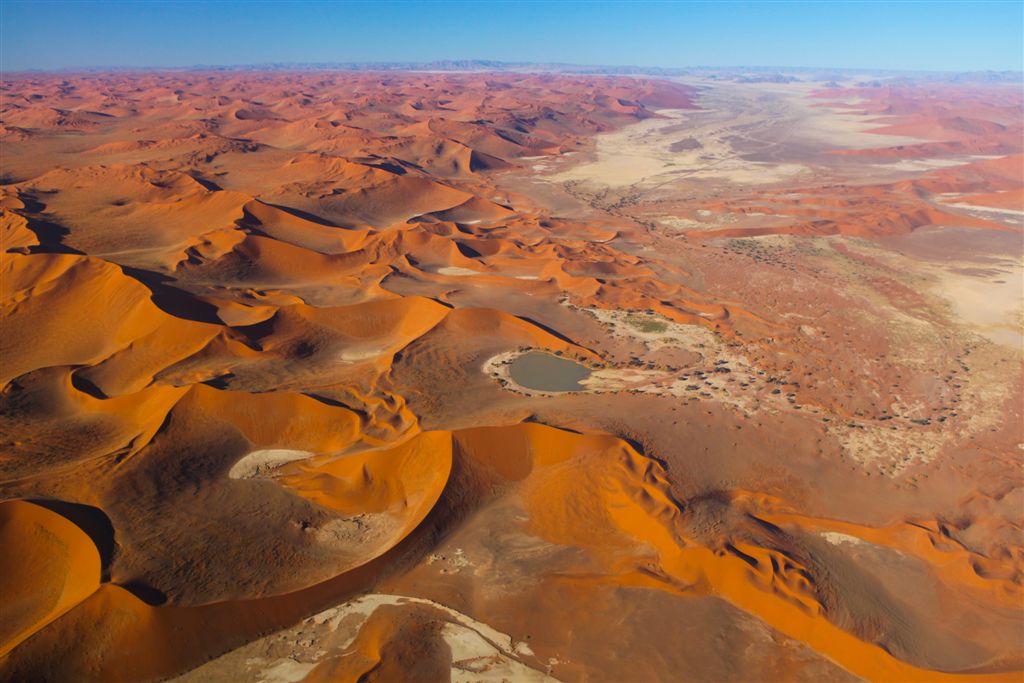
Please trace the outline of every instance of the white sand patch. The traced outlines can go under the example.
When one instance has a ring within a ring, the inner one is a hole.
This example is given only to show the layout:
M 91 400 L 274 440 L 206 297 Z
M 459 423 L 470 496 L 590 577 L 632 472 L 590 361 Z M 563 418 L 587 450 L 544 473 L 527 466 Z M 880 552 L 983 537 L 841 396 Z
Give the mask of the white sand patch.
M 712 141 L 703 139 L 704 148 L 678 153 L 671 152 L 672 136 L 666 131 L 687 120 L 687 112 L 683 110 L 663 110 L 658 112 L 667 119 L 650 119 L 633 124 L 614 132 L 598 136 L 596 140 L 596 160 L 579 165 L 549 177 L 553 181 L 580 181 L 605 186 L 615 187 L 632 185 L 663 176 L 668 180 L 668 173 L 678 171 L 693 172 L 706 163 L 715 153 L 706 147 Z
M 379 607 L 412 604 L 425 605 L 441 611 L 453 621 L 444 626 L 442 634 L 451 649 L 453 662 L 452 681 L 553 681 L 556 680 L 519 662 L 516 658 L 534 656 L 526 642 L 516 642 L 510 636 L 449 607 L 433 601 L 419 598 L 385 594 L 369 594 L 321 612 L 308 619 L 308 623 L 327 627 L 333 632 L 344 622 L 351 624 L 352 616 L 358 619 L 358 629 Z M 342 647 L 347 648 L 355 638 L 354 634 Z
M 228 474 L 230 479 L 246 479 L 255 477 L 293 461 L 304 460 L 312 457 L 316 454 L 308 451 L 288 449 L 265 449 L 250 452 L 233 465 Z
M 948 203 L 944 205 L 954 208 L 988 214 L 993 214 L 1017 217 L 1024 217 L 1024 210 L 1013 209 L 1009 208 L 991 207 L 977 204 L 963 203 Z
M 460 573 L 463 568 L 471 568 L 475 565 L 465 556 L 464 550 L 460 548 L 455 548 L 450 555 L 443 555 L 439 553 L 434 553 L 428 556 L 426 563 L 432 565 L 439 562 L 444 563 L 447 567 L 440 570 L 443 574 L 454 573 Z
M 462 267 L 452 266 L 448 266 L 437 269 L 437 274 L 448 276 L 459 277 L 487 276 L 490 277 L 504 277 L 522 280 L 539 280 L 538 276 L 534 275 L 515 275 L 499 273 L 486 272 Z
M 289 658 L 280 660 L 271 666 L 263 670 L 260 675 L 259 683 L 295 683 L 302 680 L 317 665 L 314 663 L 308 663 L 300 662 Z
M 441 633 L 452 654 L 451 683 L 502 683 L 506 681 L 521 681 L 525 683 L 554 681 L 551 677 L 504 655 L 476 631 L 465 627 L 449 623 L 444 626 Z
M 421 598 L 384 594 L 368 594 L 321 612 L 292 627 L 252 642 L 217 658 L 175 679 L 184 683 L 208 683 L 212 681 L 243 681 L 263 683 L 296 683 L 303 680 L 321 661 L 344 656 L 371 615 L 382 606 L 422 605 L 442 613 L 443 624 L 441 634 L 452 653 L 452 681 L 471 682 L 519 681 L 553 683 L 557 680 L 524 663 L 523 659 L 536 657 L 527 644 L 442 604 Z
M 486 274 L 479 271 L 462 267 L 447 266 L 438 269 L 436 273 L 447 276 L 476 276 Z
M 928 140 L 914 136 L 881 134 L 868 132 L 887 125 L 884 116 L 877 113 L 864 114 L 854 109 L 844 109 L 844 106 L 854 106 L 871 101 L 856 97 L 828 99 L 811 97 L 812 93 L 823 89 L 820 83 L 794 83 L 790 84 L 752 84 L 745 87 L 785 97 L 787 107 L 795 110 L 794 115 L 799 117 L 800 135 L 807 140 L 815 140 L 849 149 L 860 149 L 915 144 Z
M 973 275 L 945 270 L 937 273 L 937 292 L 951 302 L 955 314 L 976 332 L 996 343 L 1018 349 L 1024 349 L 1024 263 L 1006 261 L 995 269 L 996 273 L 989 275 Z
M 659 118 L 646 119 L 595 138 L 594 159 L 541 177 L 547 181 L 578 184 L 590 188 L 615 188 L 652 189 L 679 180 L 712 180 L 743 186 L 772 184 L 811 174 L 812 167 L 784 160 L 777 152 L 787 146 L 826 146 L 838 149 L 863 149 L 921 142 L 918 138 L 874 134 L 865 132 L 885 125 L 876 113 L 869 115 L 822 106 L 824 100 L 808 97 L 820 84 L 732 84 L 704 81 L 699 110 L 658 109 Z M 933 168 L 931 160 L 925 160 L 925 168 Z M 899 166 L 887 165 L 887 170 L 898 170 Z
M 347 364 L 360 362 L 378 357 L 388 352 L 387 347 L 373 346 L 353 346 L 341 350 L 336 353 L 333 359 L 337 362 Z
M 667 149 L 671 142 L 661 130 L 677 125 L 686 118 L 687 110 L 664 109 L 657 112 L 664 118 L 644 120 L 624 127 L 616 131 L 601 135 L 596 138 L 596 160 L 578 165 L 565 171 L 547 176 L 548 180 L 556 182 L 573 181 L 584 181 L 613 186 L 625 186 L 637 183 L 665 172 L 667 163 L 672 163 L 672 153 Z
M 591 391 L 617 391 L 629 388 L 641 388 L 647 385 L 659 375 L 665 376 L 665 373 L 657 373 L 646 370 L 630 368 L 609 368 L 592 372 L 589 376 L 579 381 L 582 386 Z
M 937 158 L 903 159 L 895 162 L 871 165 L 882 170 L 901 172 L 916 172 L 927 171 L 964 165 L 971 163 L 975 160 L 972 156 L 965 158 Z
M 855 545 L 864 544 L 863 540 L 854 536 L 837 532 L 823 532 L 819 535 L 831 544 L 836 545 L 846 544 Z

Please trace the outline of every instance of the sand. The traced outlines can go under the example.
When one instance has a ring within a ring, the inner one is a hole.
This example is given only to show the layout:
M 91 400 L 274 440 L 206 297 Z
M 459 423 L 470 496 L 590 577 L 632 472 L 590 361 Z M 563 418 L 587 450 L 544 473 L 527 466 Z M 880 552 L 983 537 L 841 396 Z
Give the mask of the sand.
M 544 74 L 189 72 L 14 75 L 3 82 L 4 183 L 0 189 L 0 541 L 0 679 L 98 681 L 673 681 L 1014 680 L 1022 673 L 1022 409 L 1021 94 L 1009 87 L 903 82 L 874 87 L 741 83 L 734 77 L 663 79 Z M 578 383 L 539 390 L 511 368 L 532 353 L 582 365 Z

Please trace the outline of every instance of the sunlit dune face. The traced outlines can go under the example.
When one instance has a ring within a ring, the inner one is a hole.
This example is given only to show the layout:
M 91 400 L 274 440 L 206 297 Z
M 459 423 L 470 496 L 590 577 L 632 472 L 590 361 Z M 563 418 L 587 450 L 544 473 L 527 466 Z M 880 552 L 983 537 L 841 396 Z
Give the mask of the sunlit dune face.
M 0 679 L 89 681 L 580 680 L 1011 680 L 1024 670 L 1022 596 L 1022 231 L 1021 95 L 1013 87 L 936 84 L 857 85 L 496 73 L 180 73 L 23 75 L 3 82 L 0 208 L 0 547 Z

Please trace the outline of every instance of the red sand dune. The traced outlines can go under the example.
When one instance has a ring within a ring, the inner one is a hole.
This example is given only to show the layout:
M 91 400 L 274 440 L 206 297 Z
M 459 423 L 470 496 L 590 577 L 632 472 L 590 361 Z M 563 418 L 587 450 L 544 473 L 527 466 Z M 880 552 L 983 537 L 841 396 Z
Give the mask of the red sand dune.
M 820 92 L 878 118 L 879 157 L 923 159 L 952 154 L 1003 155 L 891 181 L 811 183 L 635 203 L 636 215 L 581 205 L 532 174 L 533 156 L 568 164 L 594 153 L 594 136 L 699 103 L 697 90 L 643 78 L 490 74 L 188 73 L 22 76 L 4 81 L 0 297 L 0 540 L 0 680 L 259 680 L 282 663 L 294 680 L 427 680 L 491 675 L 578 680 L 753 680 L 1014 680 L 1023 669 L 1021 609 L 1019 358 L 965 330 L 912 273 L 894 267 L 884 244 L 940 225 L 966 228 L 990 241 L 1018 237 L 1012 224 L 961 205 L 1015 209 L 1021 198 L 1019 96 L 1001 91 L 869 89 Z M 517 384 L 501 365 L 531 349 L 584 363 L 593 372 L 576 391 L 543 393 Z M 770 217 L 770 225 L 715 228 L 664 240 L 642 212 Z M 733 237 L 803 235 L 791 250 Z M 885 133 L 934 140 L 886 148 Z

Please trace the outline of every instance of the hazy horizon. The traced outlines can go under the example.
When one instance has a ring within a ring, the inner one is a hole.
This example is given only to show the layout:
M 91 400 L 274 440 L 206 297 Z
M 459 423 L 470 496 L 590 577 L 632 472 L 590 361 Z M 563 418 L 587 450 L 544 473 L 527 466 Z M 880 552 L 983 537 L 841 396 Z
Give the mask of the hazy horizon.
M 676 66 L 598 63 L 507 61 L 467 57 L 454 57 L 424 61 L 362 61 L 358 60 L 330 61 L 300 61 L 236 63 L 202 63 L 159 66 L 135 65 L 104 65 L 2 69 L 7 73 L 93 73 L 114 72 L 239 71 L 311 71 L 336 69 L 340 71 L 372 71 L 378 66 L 384 71 L 403 71 L 484 72 L 488 70 L 486 65 L 493 65 L 497 71 L 516 72 L 523 66 L 522 73 L 531 73 L 542 67 L 550 67 L 549 73 L 572 73 L 577 69 L 589 74 L 600 74 L 602 69 L 608 69 L 609 75 L 619 72 L 642 76 L 648 68 L 651 75 L 664 75 L 657 72 L 677 72 L 683 76 L 687 72 L 750 72 L 765 73 L 818 72 L 824 74 L 835 72 L 853 75 L 905 75 L 922 74 L 945 75 L 982 73 L 1024 75 L 1024 67 L 1013 69 L 911 69 L 827 65 L 813 66 L 732 64 L 715 66 L 699 64 Z M 454 68 L 459 64 L 473 65 L 464 69 Z M 564 72 L 556 67 L 567 67 Z M 430 69 L 443 65 L 450 67 Z
M 899 2 L 881 3 L 763 2 L 640 2 L 494 3 L 474 2 L 291 3 L 183 2 L 33 2 L 10 0 L 1 5 L 0 66 L 5 71 L 123 68 L 160 69 L 277 64 L 472 61 L 652 68 L 809 68 L 944 72 L 1021 70 L 1024 59 L 1024 4 L 1013 2 Z

